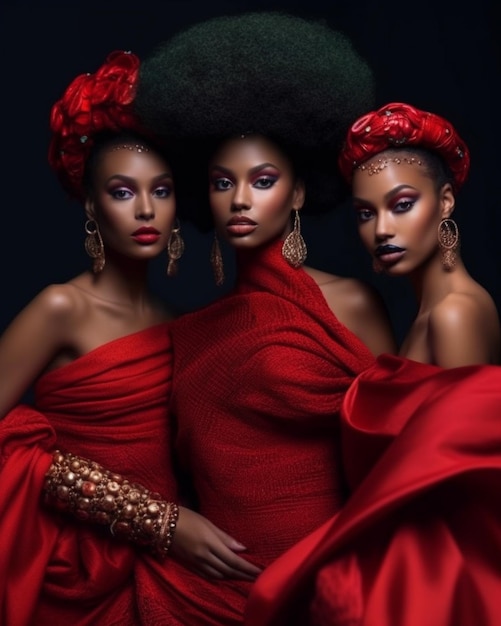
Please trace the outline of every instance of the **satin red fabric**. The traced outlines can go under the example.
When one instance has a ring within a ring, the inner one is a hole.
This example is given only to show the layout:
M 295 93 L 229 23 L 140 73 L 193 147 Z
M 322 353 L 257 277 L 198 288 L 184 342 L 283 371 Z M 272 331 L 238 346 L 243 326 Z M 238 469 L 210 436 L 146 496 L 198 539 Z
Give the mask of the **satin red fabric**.
M 360 375 L 347 393 L 342 407 L 343 457 L 352 495 L 341 512 L 287 552 L 263 573 L 251 593 L 246 612 L 245 626 L 296 625 L 329 626 L 499 626 L 501 622 L 499 595 L 501 588 L 501 426 L 501 366 L 475 366 L 446 370 L 390 356 L 381 356 L 375 366 Z
M 41 378 L 36 387 L 36 410 L 27 406 L 16 407 L 0 423 L 0 624 L 7 626 L 53 626 L 61 624 L 76 626 L 137 626 L 140 622 L 133 569 L 140 553 L 142 559 L 152 558 L 116 541 L 100 527 L 88 527 L 44 509 L 41 500 L 44 475 L 51 463 L 51 451 L 57 447 L 86 457 L 160 492 L 166 498 L 178 500 L 169 453 L 172 442 L 167 407 L 172 372 L 170 342 L 167 325 L 163 324 L 114 341 Z

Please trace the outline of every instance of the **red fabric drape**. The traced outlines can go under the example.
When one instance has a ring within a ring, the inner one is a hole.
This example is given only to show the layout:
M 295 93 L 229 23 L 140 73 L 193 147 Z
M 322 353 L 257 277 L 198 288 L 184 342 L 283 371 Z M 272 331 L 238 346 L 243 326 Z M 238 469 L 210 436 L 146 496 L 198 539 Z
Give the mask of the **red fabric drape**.
M 133 575 L 136 553 L 132 547 L 114 541 L 108 533 L 97 527 L 87 528 L 75 521 L 45 510 L 41 502 L 44 475 L 51 462 L 51 451 L 56 447 L 88 458 L 162 493 L 166 498 L 177 499 L 170 455 L 171 439 L 167 408 L 167 400 L 171 383 L 171 353 L 167 326 L 163 324 L 114 341 L 41 378 L 36 387 L 36 410 L 26 406 L 15 407 L 0 423 L 1 464 L 0 469 L 0 623 L 6 626 L 53 626 L 57 624 L 71 624 L 75 626 L 137 626 L 136 595 Z
M 282 625 L 343 626 L 500 626 L 499 592 L 501 588 L 501 502 L 498 496 L 501 488 L 501 367 L 475 366 L 446 370 L 390 356 L 381 356 L 376 365 L 359 376 L 346 395 L 342 409 L 343 459 L 353 494 L 341 512 L 281 557 L 261 576 L 253 590 L 247 607 L 246 626 Z

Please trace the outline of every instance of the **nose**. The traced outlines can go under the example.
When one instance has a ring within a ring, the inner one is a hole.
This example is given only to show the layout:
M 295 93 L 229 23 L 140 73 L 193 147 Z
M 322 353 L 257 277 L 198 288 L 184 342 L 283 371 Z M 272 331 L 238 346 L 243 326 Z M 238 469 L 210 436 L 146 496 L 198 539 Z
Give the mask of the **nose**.
M 154 203 L 149 193 L 145 193 L 143 194 L 138 194 L 136 202 L 136 207 L 135 213 L 136 219 L 149 220 L 153 219 L 155 215 Z
M 394 236 L 393 220 L 391 215 L 388 211 L 385 211 L 378 213 L 375 223 L 375 236 L 377 240 L 385 240 Z
M 251 202 L 250 191 L 248 185 L 243 181 L 235 185 L 234 190 L 232 201 L 232 210 L 236 211 L 249 209 L 251 206 Z

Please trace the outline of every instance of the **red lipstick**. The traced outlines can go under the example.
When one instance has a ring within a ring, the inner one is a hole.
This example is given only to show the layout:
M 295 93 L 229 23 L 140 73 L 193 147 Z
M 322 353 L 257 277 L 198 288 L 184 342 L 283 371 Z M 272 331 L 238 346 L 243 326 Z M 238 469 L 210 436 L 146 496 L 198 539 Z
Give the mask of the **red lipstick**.
M 149 245 L 157 242 L 160 237 L 160 232 L 152 227 L 141 227 L 132 233 L 132 238 L 138 243 L 142 245 Z

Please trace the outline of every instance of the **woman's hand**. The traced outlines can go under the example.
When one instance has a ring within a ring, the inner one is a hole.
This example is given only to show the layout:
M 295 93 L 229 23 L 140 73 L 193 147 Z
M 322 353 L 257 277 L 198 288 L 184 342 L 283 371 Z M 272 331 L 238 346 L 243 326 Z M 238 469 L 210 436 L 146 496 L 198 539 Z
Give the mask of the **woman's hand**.
M 247 548 L 218 528 L 203 516 L 190 509 L 179 506 L 179 515 L 171 549 L 171 556 L 183 563 L 187 568 L 205 578 L 218 579 L 228 578 L 241 580 L 254 581 L 262 570 L 236 554 Z

